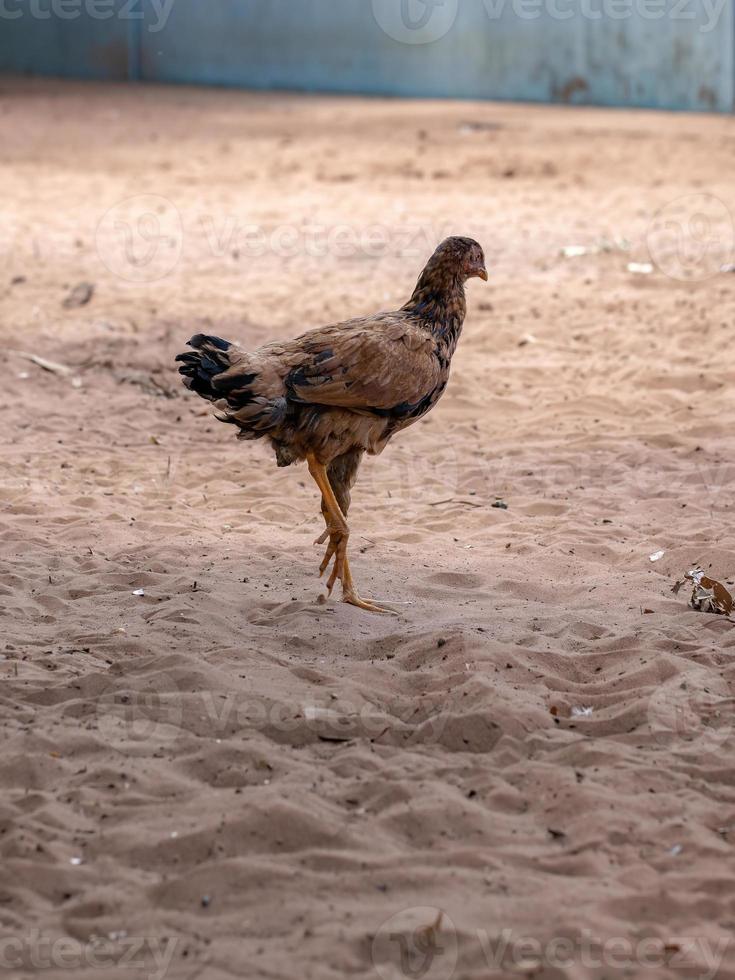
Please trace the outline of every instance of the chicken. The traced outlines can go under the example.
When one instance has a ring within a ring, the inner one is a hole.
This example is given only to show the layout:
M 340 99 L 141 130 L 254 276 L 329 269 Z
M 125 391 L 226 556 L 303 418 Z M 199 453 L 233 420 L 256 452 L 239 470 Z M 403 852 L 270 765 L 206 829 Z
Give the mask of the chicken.
M 469 238 L 451 237 L 442 242 L 428 261 L 408 302 L 396 312 L 385 312 L 315 329 L 287 342 L 271 342 L 251 352 L 215 336 L 196 335 L 187 343 L 194 350 L 176 356 L 185 386 L 218 405 L 217 419 L 239 427 L 238 439 L 269 439 L 280 467 L 304 460 L 319 490 L 326 530 L 314 543 L 327 544 L 319 575 L 334 562 L 326 587 L 330 595 L 337 580 L 341 583 L 343 601 L 369 611 L 390 612 L 389 608 L 361 598 L 353 582 L 347 551 L 350 530 L 347 522 L 352 490 L 363 454 L 379 455 L 393 436 L 425 415 L 437 402 L 447 387 L 451 360 L 458 343 L 466 313 L 464 283 L 473 276 L 488 280 L 481 245 Z

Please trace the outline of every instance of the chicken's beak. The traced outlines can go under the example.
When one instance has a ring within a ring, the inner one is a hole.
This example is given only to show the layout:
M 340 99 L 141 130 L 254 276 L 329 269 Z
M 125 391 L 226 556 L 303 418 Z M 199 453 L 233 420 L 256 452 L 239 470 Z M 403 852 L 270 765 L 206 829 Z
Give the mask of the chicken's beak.
M 477 270 L 476 275 L 484 281 L 487 282 L 488 280 L 488 272 L 484 266 Z

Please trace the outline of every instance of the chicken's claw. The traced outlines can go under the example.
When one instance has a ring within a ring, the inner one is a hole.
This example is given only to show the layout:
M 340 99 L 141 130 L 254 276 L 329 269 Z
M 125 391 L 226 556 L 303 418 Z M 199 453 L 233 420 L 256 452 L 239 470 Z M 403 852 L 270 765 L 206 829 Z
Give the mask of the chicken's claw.
M 322 544 L 328 535 L 329 537 L 329 543 L 325 552 L 325 554 L 320 566 L 320 577 L 324 574 L 329 564 L 337 549 L 336 536 L 328 530 L 314 543 L 317 544 Z
M 347 550 L 348 534 L 337 532 L 331 536 L 330 541 L 323 564 L 331 558 L 330 551 L 334 551 L 334 565 L 330 576 L 327 582 L 327 590 L 330 595 L 337 580 L 341 581 L 344 589 L 346 586 L 347 576 L 345 569 Z
M 349 591 L 344 590 L 342 601 L 355 606 L 366 611 L 376 612 L 391 615 L 398 615 L 398 612 L 390 607 L 364 600 L 354 591 Z
M 357 592 L 352 577 L 348 559 L 345 554 L 343 562 L 343 573 L 341 577 L 343 589 L 342 601 L 367 611 L 397 615 L 397 611 L 388 606 L 381 605 L 361 598 Z
M 355 588 L 352 578 L 346 553 L 348 535 L 328 529 L 314 544 L 321 544 L 329 536 L 329 541 L 324 558 L 320 566 L 320 578 L 323 574 L 334 556 L 335 564 L 327 584 L 328 595 L 330 596 L 338 578 L 342 583 L 343 589 L 342 601 L 366 611 L 396 615 L 397 611 L 389 606 L 384 606 L 361 598 Z

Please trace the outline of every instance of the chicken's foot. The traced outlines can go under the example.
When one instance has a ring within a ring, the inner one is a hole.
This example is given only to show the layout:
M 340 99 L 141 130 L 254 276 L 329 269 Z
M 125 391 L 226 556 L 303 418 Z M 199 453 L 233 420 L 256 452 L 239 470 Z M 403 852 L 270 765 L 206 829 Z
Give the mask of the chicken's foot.
M 322 507 L 323 516 L 327 525 L 327 528 L 314 543 L 317 544 L 323 544 L 329 539 L 323 560 L 320 566 L 319 573 L 321 577 L 324 573 L 336 551 L 338 536 L 330 528 L 330 518 L 323 502 Z
M 330 595 L 337 580 L 341 581 L 343 592 L 343 601 L 368 611 L 381 612 L 395 612 L 390 609 L 362 599 L 357 592 L 353 581 L 347 556 L 347 546 L 349 538 L 349 528 L 331 486 L 325 466 L 317 461 L 313 454 L 307 454 L 307 461 L 310 473 L 322 493 L 322 510 L 328 527 L 315 543 L 322 544 L 329 539 L 325 555 L 320 567 L 320 575 L 324 574 L 330 562 L 334 557 L 334 566 L 327 582 L 327 590 Z

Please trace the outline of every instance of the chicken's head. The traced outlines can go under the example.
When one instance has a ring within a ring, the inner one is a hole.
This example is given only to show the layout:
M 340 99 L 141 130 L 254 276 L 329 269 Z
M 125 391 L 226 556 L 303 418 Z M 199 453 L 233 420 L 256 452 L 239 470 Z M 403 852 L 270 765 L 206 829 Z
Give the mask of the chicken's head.
M 470 238 L 456 236 L 445 239 L 438 247 L 434 255 L 433 260 L 443 264 L 454 266 L 459 278 L 463 281 L 477 276 L 486 282 L 488 278 L 483 250 L 479 243 Z

